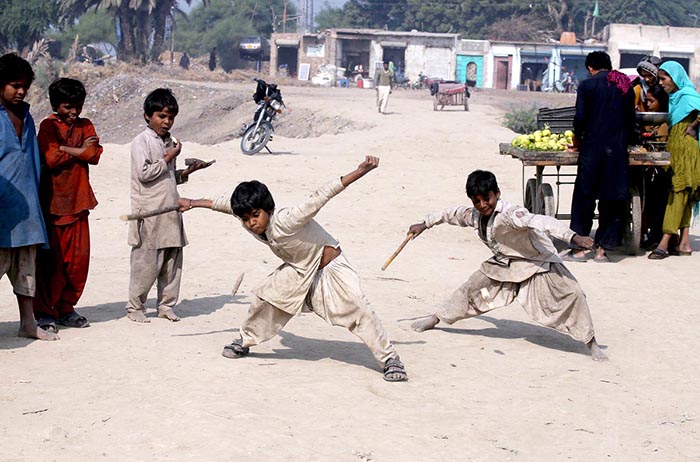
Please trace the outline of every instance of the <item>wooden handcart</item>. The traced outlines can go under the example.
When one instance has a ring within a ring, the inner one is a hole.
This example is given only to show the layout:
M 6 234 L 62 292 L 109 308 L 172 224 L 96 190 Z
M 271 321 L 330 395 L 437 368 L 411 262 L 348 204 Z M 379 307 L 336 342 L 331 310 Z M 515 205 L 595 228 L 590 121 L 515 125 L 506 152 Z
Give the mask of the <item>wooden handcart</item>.
M 463 106 L 465 111 L 469 111 L 468 99 L 470 95 L 469 90 L 466 84 L 452 83 L 439 83 L 437 91 L 434 95 L 433 106 L 434 111 L 437 111 L 438 109 L 443 110 L 445 106 Z
M 530 151 L 519 148 L 507 143 L 500 143 L 499 148 L 500 155 L 508 155 L 522 161 L 522 179 L 523 203 L 528 210 L 533 213 L 548 215 L 560 219 L 570 219 L 570 214 L 559 214 L 560 185 L 574 185 L 575 173 L 561 173 L 561 166 L 577 166 L 578 152 L 566 151 Z M 658 152 L 629 151 L 629 198 L 629 215 L 624 228 L 623 243 L 629 253 L 635 255 L 639 252 L 641 239 L 642 225 L 642 211 L 645 198 L 644 191 L 643 170 L 647 167 L 667 166 L 670 162 L 670 154 L 664 151 Z M 526 167 L 535 167 L 535 173 L 534 177 L 526 179 Z M 556 197 L 552 184 L 542 181 L 546 177 L 555 178 Z M 556 167 L 556 173 L 544 173 L 546 167 Z

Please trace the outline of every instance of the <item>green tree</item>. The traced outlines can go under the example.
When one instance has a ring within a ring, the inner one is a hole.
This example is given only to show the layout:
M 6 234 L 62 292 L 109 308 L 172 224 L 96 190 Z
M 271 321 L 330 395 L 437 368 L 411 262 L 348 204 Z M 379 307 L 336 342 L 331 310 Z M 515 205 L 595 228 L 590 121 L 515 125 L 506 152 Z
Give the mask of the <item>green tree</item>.
M 79 18 L 69 24 L 62 30 L 57 30 L 48 37 L 61 43 L 62 56 L 66 56 L 76 36 L 78 36 L 81 44 L 86 44 L 105 41 L 113 44 L 117 44 L 115 23 L 114 18 L 105 11 L 101 10 L 89 10 Z
M 124 60 L 145 62 L 157 60 L 162 50 L 168 24 L 174 22 L 174 17 L 179 11 L 177 7 L 177 0 L 59 0 L 62 14 L 65 19 L 80 17 L 87 10 L 105 11 L 114 18 L 118 37 L 117 50 L 119 58 Z M 188 5 L 193 0 L 184 0 Z
M 40 39 L 50 26 L 58 23 L 58 2 L 54 0 L 0 0 L 0 48 L 14 48 L 22 50 L 30 46 L 36 41 Z
M 241 0 L 234 2 L 227 0 L 211 0 L 208 4 L 197 7 L 191 11 L 186 21 L 179 21 L 175 39 L 176 47 L 187 52 L 192 55 L 201 55 L 209 52 L 213 47 L 217 47 L 217 54 L 222 68 L 227 71 L 234 69 L 238 61 L 238 45 L 242 37 L 256 35 L 264 37 L 269 37 L 273 30 L 281 31 L 281 20 L 284 4 L 284 0 L 273 0 L 266 2 L 260 2 L 253 0 Z M 287 4 L 287 11 L 288 17 L 294 15 L 294 10 Z

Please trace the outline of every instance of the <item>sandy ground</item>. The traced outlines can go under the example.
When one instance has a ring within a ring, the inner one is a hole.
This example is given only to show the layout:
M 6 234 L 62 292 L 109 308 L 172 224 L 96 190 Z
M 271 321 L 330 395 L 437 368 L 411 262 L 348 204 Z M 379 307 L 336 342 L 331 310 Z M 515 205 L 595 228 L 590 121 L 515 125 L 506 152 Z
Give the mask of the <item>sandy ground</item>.
M 465 203 L 465 176 L 476 167 L 495 171 L 505 199 L 521 202 L 521 163 L 498 155 L 496 143 L 511 140 L 512 132 L 500 126 L 502 111 L 487 104 L 492 96 L 476 93 L 468 113 L 454 109 L 434 113 L 428 95 L 394 91 L 386 117 L 375 113 L 373 90 L 286 88 L 285 99 L 294 110 L 361 122 L 374 128 L 306 139 L 276 137 L 270 146 L 276 154 L 241 155 L 237 139 L 208 147 L 190 142 L 174 128 L 173 133 L 185 142 L 182 157 L 216 158 L 213 168 L 195 173 L 180 195 L 198 197 L 230 192 L 238 181 L 256 178 L 267 183 L 280 205 L 296 203 L 329 178 L 352 170 L 367 153 L 381 156 L 381 167 L 332 200 L 317 217 L 341 242 L 344 252 L 362 275 L 365 290 L 409 369 L 409 383 L 386 384 L 367 349 L 355 337 L 309 313 L 294 319 L 280 336 L 254 349 L 250 357 L 233 361 L 220 357 L 222 346 L 234 338 L 246 312 L 251 289 L 280 263 L 265 247 L 252 240 L 232 217 L 198 209 L 184 215 L 190 244 L 186 249 L 178 324 L 155 318 L 148 325 L 136 325 L 124 317 L 129 267 L 126 224 L 117 217 L 129 210 L 129 146 L 107 144 L 100 165 L 92 170 L 92 180 L 100 205 L 91 215 L 93 247 L 90 279 L 78 309 L 92 321 L 90 329 L 62 329 L 59 343 L 19 340 L 16 305 L 6 278 L 0 281 L 0 460 L 211 461 L 236 460 L 324 461 L 569 460 L 698 460 L 700 452 L 700 393 L 697 284 L 698 256 L 655 261 L 616 255 L 617 264 L 569 264 L 587 293 L 599 339 L 611 360 L 602 364 L 591 361 L 583 347 L 567 337 L 535 325 L 515 306 L 418 335 L 409 328 L 412 319 L 430 312 L 490 254 L 470 230 L 442 225 L 413 241 L 384 273 L 379 267 L 402 240 L 408 226 L 433 209 Z M 239 272 L 247 273 L 240 294 L 231 297 L 231 287 Z M 570 190 L 564 189 L 561 209 L 568 209 Z

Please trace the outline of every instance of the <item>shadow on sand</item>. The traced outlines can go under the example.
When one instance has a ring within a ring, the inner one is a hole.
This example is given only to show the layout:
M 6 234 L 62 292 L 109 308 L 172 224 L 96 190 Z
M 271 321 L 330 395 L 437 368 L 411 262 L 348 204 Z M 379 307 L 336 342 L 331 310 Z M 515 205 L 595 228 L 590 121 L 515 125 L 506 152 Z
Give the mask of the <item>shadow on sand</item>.
M 183 319 L 210 314 L 229 304 L 242 305 L 248 305 L 241 300 L 245 297 L 239 295 L 235 296 L 229 295 L 217 295 L 213 296 L 201 297 L 192 300 L 182 299 L 175 308 L 176 313 Z M 92 326 L 104 322 L 115 320 L 126 316 L 125 301 L 88 306 L 78 306 L 77 311 L 88 319 Z M 0 350 L 18 348 L 26 346 L 35 340 L 16 337 L 19 326 L 19 321 L 13 322 L 0 322 Z M 152 318 L 157 317 L 157 313 L 153 308 L 156 303 L 155 299 L 148 299 L 147 304 L 147 317 Z M 59 336 L 61 331 L 70 328 L 59 325 Z
M 547 348 L 559 351 L 582 354 L 590 357 L 589 351 L 582 343 L 577 341 L 566 335 L 545 327 L 518 321 L 510 320 L 502 320 L 482 315 L 477 318 L 495 325 L 493 328 L 477 329 L 459 329 L 451 327 L 436 327 L 435 330 L 439 330 L 450 333 L 493 338 L 508 339 L 523 339 L 531 343 Z M 608 347 L 602 344 L 600 349 L 605 349 Z

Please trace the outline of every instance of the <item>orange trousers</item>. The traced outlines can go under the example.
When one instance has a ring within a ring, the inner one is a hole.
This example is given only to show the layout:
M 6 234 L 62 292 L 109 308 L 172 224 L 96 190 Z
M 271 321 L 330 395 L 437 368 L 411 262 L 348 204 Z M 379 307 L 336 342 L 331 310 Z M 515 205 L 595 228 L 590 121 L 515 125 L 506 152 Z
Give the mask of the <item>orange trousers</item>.
M 90 256 L 90 241 L 88 216 L 86 215 L 67 225 L 56 225 L 47 220 L 47 232 L 49 239 L 50 249 L 39 249 L 37 259 L 37 288 L 34 303 L 34 313 L 36 318 L 49 317 L 57 319 L 71 313 L 81 296 L 87 280 Z

